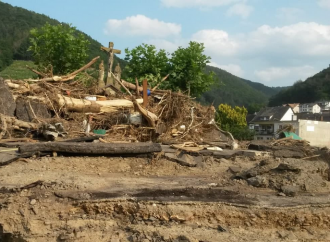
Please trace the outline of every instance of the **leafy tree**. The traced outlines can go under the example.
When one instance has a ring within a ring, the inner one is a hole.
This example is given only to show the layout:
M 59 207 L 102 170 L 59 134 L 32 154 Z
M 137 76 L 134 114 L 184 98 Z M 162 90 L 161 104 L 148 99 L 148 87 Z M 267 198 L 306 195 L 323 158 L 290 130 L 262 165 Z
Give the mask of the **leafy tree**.
M 250 131 L 247 125 L 246 118 L 248 112 L 246 108 L 244 107 L 235 106 L 234 108 L 227 104 L 221 104 L 219 106 L 216 118 L 217 118 L 217 122 L 223 130 L 225 130 L 231 132 L 236 139 L 243 140 L 252 140 L 254 135 L 255 134 L 251 131 Z
M 146 79 L 150 82 L 157 82 L 161 80 L 165 76 L 168 74 L 169 67 L 169 63 L 168 54 L 165 50 L 159 50 L 158 52 L 155 46 L 146 44 L 142 44 L 131 50 L 125 49 L 126 56 L 125 59 L 129 63 L 126 67 L 124 71 L 125 78 L 129 81 L 135 83 L 135 77 L 137 77 L 141 80 Z
M 235 106 L 234 108 L 227 104 L 220 104 L 218 109 L 217 118 L 217 122 L 220 123 L 222 129 L 229 131 L 230 131 L 231 128 L 236 127 L 243 127 L 247 126 L 246 117 L 248 113 L 246 108 L 244 107 Z
M 169 81 L 162 83 L 162 88 L 168 88 L 172 90 L 190 91 L 191 96 L 198 96 L 207 90 L 214 83 L 213 72 L 205 72 L 206 64 L 209 63 L 210 57 L 203 54 L 204 50 L 204 45 L 196 42 L 190 42 L 189 46 L 185 48 L 180 47 L 169 57 L 165 50 L 161 50 L 157 51 L 156 47 L 152 45 L 143 44 L 131 50 L 125 49 L 126 55 L 125 59 L 128 63 L 125 69 L 124 74 L 128 81 L 134 82 L 135 77 L 137 77 L 141 80 L 145 78 L 152 82 L 159 82 L 162 78 L 168 74 L 170 74 Z
M 31 44 L 28 51 L 32 51 L 35 63 L 41 67 L 45 67 L 51 64 L 53 67 L 54 73 L 59 74 L 66 74 L 81 67 L 86 61 L 89 42 L 84 36 L 83 34 L 76 34 L 76 28 L 69 25 L 60 24 L 54 26 L 47 23 L 39 29 L 32 29 L 30 32 L 31 36 L 30 40 Z
M 170 82 L 172 89 L 179 89 L 184 91 L 188 90 L 192 96 L 198 96 L 207 91 L 214 82 L 214 73 L 210 72 L 206 73 L 205 70 L 207 64 L 210 63 L 210 57 L 203 54 L 205 49 L 203 44 L 201 43 L 191 41 L 188 47 L 186 48 L 179 47 L 172 55 L 171 61 L 171 76 L 174 80 Z

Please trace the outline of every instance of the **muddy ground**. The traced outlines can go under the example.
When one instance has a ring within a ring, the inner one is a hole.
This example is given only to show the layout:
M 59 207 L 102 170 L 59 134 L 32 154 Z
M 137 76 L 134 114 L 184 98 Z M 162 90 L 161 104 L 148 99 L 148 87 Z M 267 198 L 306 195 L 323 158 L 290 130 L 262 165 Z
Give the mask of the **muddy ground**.
M 137 158 L 107 157 L 59 157 L 26 158 L 0 167 L 0 241 L 27 241 L 31 242 L 58 241 L 103 241 L 107 242 L 138 241 L 146 242 L 151 241 L 205 242 L 232 241 L 330 241 L 330 183 L 328 179 L 328 164 L 320 157 L 312 159 L 273 158 L 237 156 L 230 159 L 206 157 L 195 167 L 186 167 L 165 159 L 156 160 L 151 157 Z

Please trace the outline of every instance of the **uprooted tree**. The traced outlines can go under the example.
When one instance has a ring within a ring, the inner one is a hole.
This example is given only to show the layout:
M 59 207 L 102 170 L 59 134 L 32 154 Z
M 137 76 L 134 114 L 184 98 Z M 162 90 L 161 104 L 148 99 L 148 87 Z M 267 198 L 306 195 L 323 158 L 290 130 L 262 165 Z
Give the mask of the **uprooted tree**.
M 205 67 L 210 61 L 210 57 L 204 54 L 204 46 L 202 43 L 190 42 L 188 48 L 179 47 L 175 52 L 170 55 L 164 50 L 157 51 L 156 47 L 152 45 L 143 44 L 131 50 L 127 49 L 125 51 L 128 64 L 125 69 L 125 73 L 127 80 L 134 83 L 135 77 L 139 77 L 140 81 L 146 79 L 152 83 L 157 83 L 167 74 L 171 74 L 167 82 L 163 82 L 160 87 L 162 89 L 170 89 L 174 91 L 180 90 L 188 93 L 193 96 L 198 96 L 209 89 L 214 82 L 214 76 L 213 72 L 205 73 Z
M 75 27 L 63 24 L 53 25 L 46 23 L 44 26 L 38 29 L 32 29 L 30 32 L 31 36 L 30 41 L 31 44 L 28 50 L 32 52 L 35 63 L 42 69 L 46 68 L 51 64 L 55 74 L 66 74 L 80 68 L 86 61 L 89 42 L 82 34 L 78 34 Z

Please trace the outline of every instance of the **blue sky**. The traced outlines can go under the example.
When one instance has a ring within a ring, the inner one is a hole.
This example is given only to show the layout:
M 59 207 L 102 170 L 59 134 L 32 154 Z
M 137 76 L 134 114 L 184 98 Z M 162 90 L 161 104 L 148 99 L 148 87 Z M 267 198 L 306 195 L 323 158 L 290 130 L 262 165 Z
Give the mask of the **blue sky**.
M 70 23 L 105 45 L 110 41 L 115 42 L 115 48 L 121 49 L 124 53 L 125 48 L 132 48 L 143 43 L 154 44 L 158 49 L 163 48 L 172 53 L 178 46 L 185 46 L 192 40 L 203 42 L 205 46 L 205 51 L 212 59 L 211 65 L 219 67 L 243 78 L 263 83 L 269 86 L 288 86 L 300 79 L 304 80 L 308 77 L 328 67 L 330 63 L 330 0 L 138 0 L 120 0 L 116 1 L 106 0 L 2 0 L 4 2 L 43 14 L 63 22 Z M 124 54 L 118 56 L 123 58 Z

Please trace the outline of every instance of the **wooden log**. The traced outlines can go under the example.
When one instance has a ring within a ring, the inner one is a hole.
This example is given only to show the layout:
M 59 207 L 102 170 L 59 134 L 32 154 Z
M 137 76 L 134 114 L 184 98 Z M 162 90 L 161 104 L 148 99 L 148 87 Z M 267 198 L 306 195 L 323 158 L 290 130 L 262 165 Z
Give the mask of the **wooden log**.
M 16 126 L 20 128 L 29 129 L 35 130 L 39 128 L 39 125 L 35 123 L 26 122 L 19 120 L 16 119 L 16 118 L 8 116 L 1 114 L 0 113 L 0 117 L 1 119 L 7 121 L 5 122 L 11 126 Z
M 104 80 L 104 65 L 103 60 L 102 60 L 99 66 L 99 73 L 98 84 L 98 88 L 99 90 L 103 88 L 104 88 L 105 85 Z
M 26 145 L 19 147 L 19 152 L 23 154 L 29 152 L 53 152 L 74 154 L 83 155 L 105 155 L 144 154 L 156 152 L 161 152 L 161 145 L 156 143 L 87 143 L 65 142 L 46 142 L 44 143 L 38 143 L 31 145 Z
M 119 111 L 122 109 L 133 108 L 133 102 L 129 100 L 123 99 L 112 100 L 100 101 L 93 101 L 71 98 L 60 95 L 58 95 L 58 104 L 61 106 L 65 107 L 68 111 L 81 112 L 87 112 L 100 113 L 98 112 L 110 113 Z M 143 102 L 142 98 L 137 100 L 138 104 Z
M 45 76 L 46 78 L 46 74 L 40 72 L 36 70 L 35 70 L 32 68 L 26 65 L 26 68 L 30 70 L 35 73 L 44 78 Z

